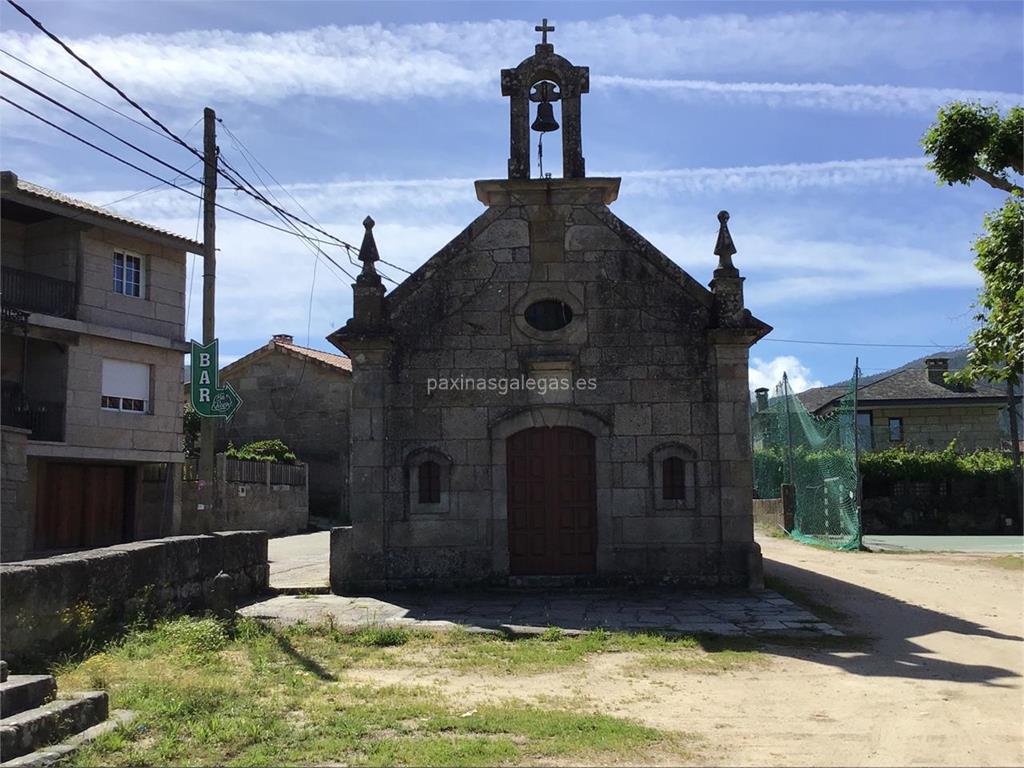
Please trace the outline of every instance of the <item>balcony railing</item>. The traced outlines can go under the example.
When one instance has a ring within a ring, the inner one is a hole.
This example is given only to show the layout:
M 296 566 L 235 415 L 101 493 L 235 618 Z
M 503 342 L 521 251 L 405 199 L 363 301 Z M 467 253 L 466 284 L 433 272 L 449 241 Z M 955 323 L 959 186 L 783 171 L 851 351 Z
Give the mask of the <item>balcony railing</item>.
M 76 300 L 75 283 L 69 281 L 3 266 L 0 288 L 0 296 L 5 308 L 10 308 L 68 318 L 74 316 Z
M 2 406 L 0 406 L 0 420 L 5 425 L 30 430 L 29 440 L 61 442 L 64 440 L 64 403 L 48 401 L 31 400 L 6 390 L 2 398 Z

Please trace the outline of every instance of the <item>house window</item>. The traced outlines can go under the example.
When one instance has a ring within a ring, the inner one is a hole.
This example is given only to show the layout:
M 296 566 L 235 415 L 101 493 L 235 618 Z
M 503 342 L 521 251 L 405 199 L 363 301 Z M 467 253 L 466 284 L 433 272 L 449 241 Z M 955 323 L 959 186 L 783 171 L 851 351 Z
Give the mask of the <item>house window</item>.
M 103 359 L 102 364 L 102 376 L 101 409 L 137 413 L 147 413 L 149 409 L 150 395 L 150 365 L 111 359 Z
M 901 442 L 904 440 L 903 421 L 902 417 L 892 417 L 888 419 L 889 438 L 890 442 Z
M 142 298 L 144 277 L 143 272 L 143 261 L 141 256 L 122 252 L 115 252 L 113 258 L 113 288 L 114 292 L 128 296 Z
M 859 450 L 866 451 L 872 450 L 873 446 L 873 428 L 872 413 L 869 411 L 858 411 L 856 415 L 856 423 L 858 443 Z
M 671 456 L 662 461 L 662 500 L 684 500 L 686 496 L 685 465 L 683 459 L 677 456 Z
M 425 461 L 418 466 L 418 504 L 439 504 L 441 496 L 441 467 L 436 461 Z

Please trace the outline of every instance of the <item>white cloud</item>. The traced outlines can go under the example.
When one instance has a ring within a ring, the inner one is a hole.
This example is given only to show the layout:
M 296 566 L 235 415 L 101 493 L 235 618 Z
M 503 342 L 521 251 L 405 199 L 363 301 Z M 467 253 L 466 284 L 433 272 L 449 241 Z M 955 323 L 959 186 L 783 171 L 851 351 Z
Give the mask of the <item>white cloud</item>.
M 964 243 L 950 242 L 930 248 L 921 245 L 914 222 L 903 222 L 903 229 L 873 224 L 868 242 L 851 242 L 830 233 L 829 222 L 816 217 L 818 225 L 811 231 L 802 218 L 745 218 L 733 231 L 740 251 L 735 262 L 747 279 L 747 304 L 754 312 L 784 304 L 817 305 L 871 295 L 896 295 L 926 288 L 975 287 L 979 281 Z M 276 332 L 289 332 L 305 344 L 308 320 L 312 344 L 323 347 L 323 337 L 350 317 L 352 279 L 323 264 L 319 268 L 311 310 L 309 298 L 313 256 L 300 240 L 224 213 L 219 218 L 218 312 L 222 338 L 261 341 Z M 482 210 L 469 179 L 345 179 L 324 183 L 295 182 L 285 187 L 324 229 L 355 245 L 363 235 L 361 220 L 369 212 L 378 221 L 374 233 L 383 258 L 412 271 L 459 232 Z M 658 184 L 673 184 L 676 191 L 704 192 L 717 189 L 798 190 L 820 186 L 917 180 L 920 160 L 879 158 L 872 160 L 717 169 L 684 169 L 626 174 L 630 195 L 660 195 Z M 650 240 L 702 283 L 708 279 L 717 259 L 712 254 L 716 224 L 712 214 L 699 226 L 690 222 L 658 227 L 628 217 Z M 198 206 L 195 200 L 174 190 L 160 189 L 113 206 L 120 212 L 191 237 L 196 233 Z M 226 192 L 223 202 L 267 221 L 272 217 L 246 198 Z M 70 193 L 100 205 L 125 196 L 131 191 L 90 191 Z M 198 334 L 200 272 L 195 279 L 189 332 Z M 357 272 L 342 249 L 322 246 L 351 273 Z M 401 271 L 384 265 L 381 270 L 400 280 Z M 290 209 L 298 209 L 286 195 L 278 195 Z
M 712 83 L 690 80 L 660 86 L 651 78 L 773 74 L 827 75 L 870 65 L 890 71 L 919 71 L 934 65 L 1002 61 L 1021 52 L 1019 30 L 998 15 L 944 7 L 940 10 L 868 12 L 806 11 L 768 15 L 714 14 L 688 17 L 643 15 L 559 23 L 555 38 L 558 51 L 593 69 L 596 85 L 602 75 L 619 87 L 663 88 L 780 103 L 848 109 L 852 105 L 919 109 L 940 90 L 861 85 L 846 86 L 816 83 Z M 417 98 L 496 97 L 499 68 L 512 66 L 530 52 L 533 23 L 513 19 L 439 24 L 325 26 L 288 32 L 242 33 L 218 30 L 66 38 L 71 47 L 138 99 L 194 111 L 205 102 L 273 102 L 300 95 L 362 101 Z M 41 35 L 7 31 L 0 34 L 3 48 L 75 86 L 112 97 L 86 71 Z
M 808 389 L 823 386 L 823 382 L 812 377 L 810 369 L 806 366 L 795 356 L 787 355 L 765 360 L 758 357 L 752 358 L 749 368 L 749 385 L 751 390 L 763 387 L 773 390 L 782 379 L 783 373 L 787 375 L 791 387 L 794 392 L 801 392 Z
M 594 176 L 610 175 L 623 177 L 622 197 L 650 196 L 661 197 L 669 193 L 697 194 L 722 191 L 769 192 L 801 192 L 811 188 L 836 188 L 934 182 L 921 158 L 881 158 L 770 165 L 603 172 L 598 168 Z M 303 182 L 285 183 L 286 195 L 274 190 L 287 208 L 294 208 L 292 196 L 316 218 L 345 222 L 347 227 L 356 226 L 368 212 L 384 223 L 387 214 L 378 212 L 393 208 L 400 210 L 402 221 L 421 214 L 431 221 L 436 221 L 439 211 L 457 209 L 460 214 L 483 210 L 476 201 L 472 178 L 421 178 L 417 179 L 345 179 L 315 183 Z M 193 220 L 181 231 L 188 232 L 194 225 L 197 207 L 194 199 L 172 189 L 158 189 L 112 206 L 126 215 L 148 220 L 155 217 Z M 73 192 L 77 196 L 101 205 L 134 194 L 131 190 Z M 221 196 L 221 202 L 252 215 L 262 215 L 262 209 L 250 205 L 249 198 L 228 193 Z M 26 174 L 26 180 L 37 180 Z
M 810 188 L 847 188 L 854 185 L 870 185 L 934 181 L 921 158 L 880 158 L 828 161 L 815 163 L 794 163 L 716 168 L 712 167 L 625 172 L 609 174 L 623 176 L 623 187 L 629 194 L 658 196 L 673 192 L 701 193 L 712 191 L 798 191 Z
M 740 104 L 752 104 L 764 107 L 794 107 L 855 112 L 933 113 L 942 105 L 955 100 L 997 103 L 1006 106 L 1020 102 L 1022 95 L 1001 91 L 858 84 L 750 82 L 726 82 L 702 80 L 674 80 L 612 76 L 594 77 L 594 85 L 639 90 L 647 90 L 689 100 L 704 99 Z

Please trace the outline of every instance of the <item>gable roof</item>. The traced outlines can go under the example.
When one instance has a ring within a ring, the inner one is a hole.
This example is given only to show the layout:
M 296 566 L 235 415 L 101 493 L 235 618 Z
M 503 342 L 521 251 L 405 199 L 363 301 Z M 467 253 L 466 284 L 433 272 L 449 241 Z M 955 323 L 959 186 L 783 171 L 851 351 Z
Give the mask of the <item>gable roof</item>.
M 351 375 L 352 366 L 351 359 L 346 356 L 322 351 L 298 345 L 280 338 L 275 337 L 263 346 L 222 368 L 221 375 L 229 375 L 239 371 L 260 359 L 272 353 L 277 352 L 291 356 L 295 358 L 310 361 L 322 367 L 337 371 L 344 375 Z
M 64 216 L 96 226 L 107 226 L 132 235 L 201 255 L 204 247 L 198 242 L 139 220 L 124 216 L 113 211 L 21 179 L 12 171 L 3 171 L 0 175 L 0 189 L 3 199 L 48 212 L 56 216 Z
M 1007 396 L 1003 391 L 989 384 L 977 383 L 971 387 L 965 387 L 936 383 L 929 380 L 926 369 L 910 368 L 898 370 L 887 375 L 863 383 L 858 387 L 857 396 L 859 406 L 877 405 L 894 403 L 927 405 L 925 404 L 1004 403 Z M 847 383 L 807 390 L 796 395 L 802 404 L 812 413 L 817 413 L 844 396 L 850 390 Z

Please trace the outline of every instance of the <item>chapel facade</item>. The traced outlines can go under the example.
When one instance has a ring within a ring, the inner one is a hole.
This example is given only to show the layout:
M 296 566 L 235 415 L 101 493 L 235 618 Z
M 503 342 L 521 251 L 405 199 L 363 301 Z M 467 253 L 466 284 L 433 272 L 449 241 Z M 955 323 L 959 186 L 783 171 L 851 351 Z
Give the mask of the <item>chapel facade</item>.
M 726 212 L 720 213 L 716 253 L 721 261 L 706 289 L 608 209 L 618 195 L 620 178 L 587 178 L 581 140 L 580 97 L 589 91 L 589 71 L 556 54 L 546 38 L 517 68 L 501 71 L 502 94 L 510 99 L 510 154 L 507 179 L 477 181 L 476 194 L 486 211 L 393 291 L 386 293 L 378 272 L 372 219 L 366 218 L 352 318 L 328 339 L 352 359 L 349 506 L 352 524 L 331 531 L 331 581 L 334 592 L 473 584 L 586 583 L 669 583 L 761 587 L 761 551 L 753 539 L 748 379 L 748 348 L 772 329 L 746 311 Z M 561 102 L 563 178 L 530 178 L 530 101 L 539 103 L 534 130 L 553 131 L 552 102 Z

